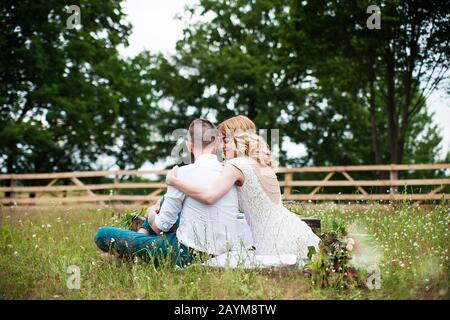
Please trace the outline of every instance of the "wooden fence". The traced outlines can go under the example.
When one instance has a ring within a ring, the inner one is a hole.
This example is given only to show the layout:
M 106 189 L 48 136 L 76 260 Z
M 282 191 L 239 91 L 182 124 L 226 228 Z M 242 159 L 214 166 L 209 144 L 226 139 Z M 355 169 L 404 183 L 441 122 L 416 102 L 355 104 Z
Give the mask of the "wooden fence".
M 277 170 L 284 200 L 315 201 L 385 201 L 412 200 L 418 202 L 429 200 L 450 200 L 450 194 L 445 192 L 445 188 L 450 184 L 449 172 L 450 164 L 416 164 L 414 165 L 377 165 L 283 168 Z M 155 202 L 165 191 L 164 177 L 168 170 L 125 170 L 123 171 L 102 171 L 51 173 L 27 174 L 0 174 L 0 183 L 5 186 L 0 186 L 0 205 L 72 204 L 85 203 L 107 204 L 111 202 L 141 204 Z M 414 172 L 426 170 L 444 170 L 443 178 L 425 179 L 398 179 L 399 172 Z M 389 179 L 357 180 L 353 178 L 358 172 L 375 172 L 381 176 L 389 174 Z M 134 182 L 126 182 L 123 178 L 138 177 L 144 175 L 155 175 L 154 181 Z M 417 189 L 417 185 L 429 190 L 426 192 L 400 193 L 398 189 L 405 186 Z M 343 193 L 323 193 L 324 188 L 344 188 L 352 187 L 351 192 Z M 316 176 L 323 175 L 322 179 L 309 180 L 297 178 L 308 173 Z M 122 194 L 127 188 L 146 193 L 141 195 L 131 194 Z M 111 181 L 110 183 L 87 183 L 92 179 Z M 368 188 L 388 191 L 373 193 Z M 337 180 L 338 175 L 341 179 Z

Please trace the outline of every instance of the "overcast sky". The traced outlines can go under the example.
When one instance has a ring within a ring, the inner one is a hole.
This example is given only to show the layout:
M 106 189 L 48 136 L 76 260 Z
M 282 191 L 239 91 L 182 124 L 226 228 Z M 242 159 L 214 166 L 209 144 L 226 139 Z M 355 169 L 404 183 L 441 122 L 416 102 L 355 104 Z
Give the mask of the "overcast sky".
M 128 16 L 128 20 L 133 24 L 133 32 L 129 39 L 130 46 L 120 51 L 125 56 L 132 56 L 145 49 L 149 50 L 154 53 L 159 52 L 166 54 L 174 53 L 176 41 L 182 37 L 183 23 L 174 17 L 178 14 L 182 14 L 184 10 L 185 5 L 196 3 L 196 0 L 127 0 L 124 4 L 124 9 Z M 441 129 L 444 138 L 442 156 L 450 149 L 450 97 L 442 90 L 435 92 L 428 101 L 428 105 L 436 114 L 434 119 Z M 305 149 L 300 146 L 286 145 L 283 146 L 288 149 L 288 154 L 293 157 L 302 155 Z M 279 134 L 283 136 L 282 129 Z M 156 164 L 156 167 L 161 167 L 160 165 Z

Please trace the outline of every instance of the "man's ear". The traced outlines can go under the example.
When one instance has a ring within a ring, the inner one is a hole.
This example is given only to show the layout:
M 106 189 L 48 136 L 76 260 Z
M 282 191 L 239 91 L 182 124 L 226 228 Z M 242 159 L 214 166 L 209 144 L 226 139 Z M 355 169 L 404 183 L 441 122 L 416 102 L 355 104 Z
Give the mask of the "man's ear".
M 221 140 L 216 138 L 214 142 L 213 143 L 213 153 L 217 154 L 218 150 L 222 149 L 221 148 L 220 141 Z
M 186 142 L 186 147 L 189 153 L 193 153 L 193 145 L 191 140 L 189 139 L 187 139 Z

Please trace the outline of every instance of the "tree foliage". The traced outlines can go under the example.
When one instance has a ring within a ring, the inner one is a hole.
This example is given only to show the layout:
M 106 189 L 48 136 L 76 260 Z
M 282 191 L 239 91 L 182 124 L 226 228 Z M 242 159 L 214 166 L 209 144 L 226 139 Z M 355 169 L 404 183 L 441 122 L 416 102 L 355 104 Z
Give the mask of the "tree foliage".
M 138 168 L 146 161 L 155 162 L 170 155 L 174 141 L 171 134 L 174 129 L 183 128 L 195 117 L 209 117 L 217 122 L 237 114 L 247 114 L 261 129 L 280 129 L 281 136 L 306 147 L 307 154 L 301 158 L 287 159 L 286 150 L 282 150 L 282 163 L 318 165 L 407 162 L 436 162 L 441 138 L 426 104 L 427 98 L 444 78 L 449 67 L 450 2 L 435 0 L 381 1 L 381 29 L 369 30 L 366 26 L 368 1 L 358 0 L 343 1 L 333 0 L 302 1 L 284 0 L 200 0 L 199 5 L 187 9 L 185 17 L 189 21 L 172 57 L 144 52 L 128 59 L 121 58 L 117 50 L 126 44 L 132 28 L 125 20 L 120 1 L 79 1 L 81 12 L 81 27 L 70 29 L 66 27 L 68 1 L 15 1 L 4 0 L 0 8 L 0 161 L 3 172 L 40 172 L 91 169 L 96 168 L 100 157 L 111 156 L 120 168 Z
M 110 155 L 116 158 L 121 167 L 129 166 L 138 167 L 144 162 L 152 150 L 147 140 L 152 121 L 153 96 L 148 91 L 151 81 L 148 77 L 149 57 L 143 54 L 129 60 L 123 60 L 119 55 L 117 47 L 126 44 L 132 27 L 125 21 L 120 1 L 79 1 L 81 12 L 81 26 L 74 29 L 67 28 L 66 21 L 70 15 L 66 11 L 68 3 L 54 0 L 50 1 L 3 1 L 0 10 L 0 19 L 2 27 L 0 31 L 0 142 L 0 153 L 3 170 L 10 172 L 42 172 L 87 169 L 92 168 L 100 156 Z
M 445 1 L 386 1 L 381 4 L 382 26 L 381 30 L 369 30 L 366 26 L 368 1 L 355 0 L 346 2 L 328 0 L 310 1 L 266 0 L 248 1 L 202 0 L 199 7 L 191 8 L 191 14 L 199 14 L 208 21 L 191 24 L 185 31 L 184 38 L 177 44 L 177 53 L 168 64 L 172 66 L 175 75 L 171 80 L 177 79 L 184 88 L 193 88 L 178 98 L 172 86 L 165 86 L 164 95 L 173 98 L 173 108 L 193 108 L 200 114 L 214 113 L 219 121 L 235 114 L 247 114 L 260 128 L 280 128 L 282 135 L 306 146 L 308 154 L 300 159 L 290 159 L 292 163 L 321 165 L 342 164 L 412 162 L 418 160 L 428 162 L 436 160 L 440 140 L 435 127 L 431 126 L 432 117 L 426 109 L 426 99 L 444 77 L 449 65 L 449 45 L 450 5 Z M 418 143 L 425 148 L 415 160 Z M 419 128 L 430 130 L 427 135 L 418 135 Z M 418 136 L 422 140 L 412 143 Z

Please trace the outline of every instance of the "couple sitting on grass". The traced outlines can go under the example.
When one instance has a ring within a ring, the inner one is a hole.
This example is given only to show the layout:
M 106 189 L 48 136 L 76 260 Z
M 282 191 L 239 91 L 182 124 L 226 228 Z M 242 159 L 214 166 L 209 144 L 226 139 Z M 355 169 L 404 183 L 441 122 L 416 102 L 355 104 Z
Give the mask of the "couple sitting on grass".
M 266 141 L 257 134 L 254 123 L 245 116 L 236 116 L 225 121 L 216 128 L 211 122 L 203 119 L 196 119 L 189 126 L 186 145 L 195 158 L 195 163 L 172 169 L 167 175 L 166 180 L 168 188 L 164 198 L 147 211 L 146 220 L 137 232 L 111 227 L 101 227 L 95 236 L 95 243 L 103 252 L 103 258 L 124 257 L 136 256 L 159 263 L 163 259 L 182 268 L 198 260 L 209 266 L 222 267 L 244 267 L 248 268 L 261 267 L 295 265 L 301 266 L 307 255 L 309 246 L 313 246 L 317 249 L 320 240 L 306 223 L 283 206 L 279 185 L 274 169 L 276 165 L 272 159 L 272 155 Z M 218 148 L 222 148 L 226 161 L 222 164 L 216 155 Z

